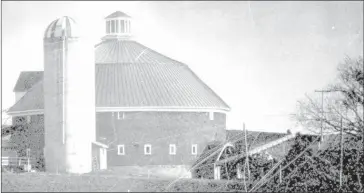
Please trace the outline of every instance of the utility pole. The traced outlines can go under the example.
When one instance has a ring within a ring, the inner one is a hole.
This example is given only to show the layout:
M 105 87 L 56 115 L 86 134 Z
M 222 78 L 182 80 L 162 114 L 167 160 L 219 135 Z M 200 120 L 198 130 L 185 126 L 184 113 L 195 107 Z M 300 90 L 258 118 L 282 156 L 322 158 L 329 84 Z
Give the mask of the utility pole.
M 343 167 L 343 148 L 344 150 L 343 145 L 343 127 L 342 116 L 341 118 L 341 128 L 340 135 L 341 139 L 340 144 L 340 190 L 342 187 L 342 183 Z
M 323 101 L 324 96 L 324 92 L 331 92 L 327 90 L 315 90 L 315 92 L 321 92 L 321 126 L 320 135 L 319 148 L 320 150 L 321 144 L 323 141 L 323 125 L 324 109 L 324 99 Z
M 321 145 L 321 144 L 323 141 L 323 127 L 324 111 L 324 93 L 337 92 L 341 90 L 315 90 L 315 92 L 320 92 L 321 94 L 321 126 L 320 135 L 319 150 Z
M 247 132 L 245 127 L 245 123 L 243 123 L 243 127 L 245 139 L 244 142 L 245 140 L 245 146 L 246 156 L 246 160 L 248 175 L 248 180 L 250 184 L 250 176 L 249 161 L 249 154 L 248 149 L 247 136 Z

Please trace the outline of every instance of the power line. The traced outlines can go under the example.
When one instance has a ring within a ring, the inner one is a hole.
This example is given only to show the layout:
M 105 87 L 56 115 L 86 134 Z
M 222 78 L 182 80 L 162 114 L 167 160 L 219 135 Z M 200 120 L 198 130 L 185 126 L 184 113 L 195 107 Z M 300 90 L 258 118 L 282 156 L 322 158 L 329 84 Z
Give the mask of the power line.
M 342 90 L 337 90 L 333 89 L 331 90 L 315 90 L 315 92 L 317 92 L 321 93 L 321 117 L 322 115 L 321 120 L 321 125 L 320 136 L 319 149 L 321 145 L 321 144 L 323 141 L 323 127 L 324 111 L 324 93 L 328 93 L 341 91 Z

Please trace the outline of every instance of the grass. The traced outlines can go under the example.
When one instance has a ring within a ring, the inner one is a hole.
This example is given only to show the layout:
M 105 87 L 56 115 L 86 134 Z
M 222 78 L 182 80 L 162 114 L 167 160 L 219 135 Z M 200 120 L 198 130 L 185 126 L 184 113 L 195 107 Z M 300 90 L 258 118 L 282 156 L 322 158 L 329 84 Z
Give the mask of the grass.
M 20 192 L 24 191 L 31 192 L 59 191 L 66 192 L 70 191 L 75 192 L 81 191 L 82 192 L 127 192 L 128 190 L 131 192 L 156 192 L 165 191 L 165 188 L 177 178 L 164 179 L 140 177 L 132 177 L 124 175 L 108 174 L 89 174 L 81 175 L 59 174 L 61 175 L 42 173 L 24 173 L 20 174 L 6 173 L 2 173 L 2 192 Z M 218 192 L 231 190 L 232 186 L 237 186 L 236 182 L 219 181 L 211 180 L 187 179 L 180 179 L 175 183 L 166 191 L 173 192 L 198 192 L 196 191 L 205 192 Z

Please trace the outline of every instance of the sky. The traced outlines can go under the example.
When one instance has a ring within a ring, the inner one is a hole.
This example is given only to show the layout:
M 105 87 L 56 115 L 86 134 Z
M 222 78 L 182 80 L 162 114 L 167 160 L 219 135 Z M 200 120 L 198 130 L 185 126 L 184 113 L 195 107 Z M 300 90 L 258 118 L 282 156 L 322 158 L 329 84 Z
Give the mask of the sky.
M 104 18 L 115 11 L 123 11 L 133 17 L 132 32 L 138 42 L 176 60 L 186 64 L 231 107 L 227 120 L 227 129 L 242 129 L 244 122 L 248 130 L 279 132 L 294 131 L 300 129 L 289 115 L 295 113 L 297 100 L 303 99 L 306 93 L 313 93 L 315 89 L 320 89 L 335 79 L 337 66 L 346 56 L 357 57 L 363 54 L 363 2 L 337 1 L 278 2 L 274 1 L 263 2 L 259 1 L 200 1 L 194 2 L 182 1 L 178 2 L 158 1 L 103 2 L 69 1 L 65 2 L 57 1 L 52 2 L 6 1 L 2 3 L 2 109 L 8 109 L 15 101 L 15 96 L 12 91 L 21 71 L 32 71 L 43 70 L 43 37 L 46 27 L 54 20 L 62 16 L 69 16 L 75 19 L 82 28 L 84 36 L 97 44 L 105 33 Z

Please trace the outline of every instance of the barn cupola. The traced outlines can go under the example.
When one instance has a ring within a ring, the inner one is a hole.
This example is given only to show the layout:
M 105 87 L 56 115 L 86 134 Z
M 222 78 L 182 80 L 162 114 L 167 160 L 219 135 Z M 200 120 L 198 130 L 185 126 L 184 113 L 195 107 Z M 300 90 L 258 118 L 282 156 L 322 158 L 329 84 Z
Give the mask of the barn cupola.
M 124 13 L 119 11 L 116 11 L 105 18 L 106 34 L 106 36 L 102 39 L 129 39 L 131 36 L 131 17 Z

